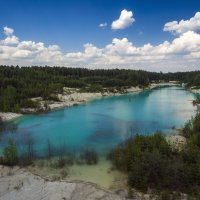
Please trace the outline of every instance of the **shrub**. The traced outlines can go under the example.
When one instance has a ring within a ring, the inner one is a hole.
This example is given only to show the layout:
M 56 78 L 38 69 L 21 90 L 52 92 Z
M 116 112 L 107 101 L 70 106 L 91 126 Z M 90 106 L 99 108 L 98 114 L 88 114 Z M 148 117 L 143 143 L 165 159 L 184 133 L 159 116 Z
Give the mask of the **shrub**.
M 12 139 L 9 139 L 8 144 L 4 149 L 3 152 L 3 160 L 4 164 L 11 166 L 16 165 L 18 162 L 18 155 L 17 148 L 15 144 Z
M 89 149 L 85 150 L 81 155 L 81 157 L 86 163 L 86 164 L 90 165 L 97 164 L 98 162 L 98 156 L 97 152 L 93 149 Z
M 199 146 L 195 143 L 190 143 L 181 151 L 176 151 L 170 148 L 169 144 L 166 142 L 165 137 L 160 134 L 161 133 L 157 133 L 151 136 L 144 136 L 136 135 L 134 138 L 130 138 L 112 150 L 109 156 L 114 166 L 118 169 L 127 173 L 128 177 L 128 185 L 135 188 L 146 192 L 148 188 L 159 190 L 179 191 L 191 194 L 192 193 L 199 194 L 200 184 L 200 172 L 199 168 L 200 164 L 200 150 Z
M 67 177 L 69 173 L 68 174 L 68 170 L 64 169 L 66 170 L 62 170 L 60 173 L 60 174 L 62 178 L 66 178 Z
M 23 167 L 27 166 L 35 164 L 34 163 L 32 158 L 31 158 L 27 155 L 22 155 L 24 156 L 20 156 L 18 159 L 18 164 Z
M 53 159 L 50 163 L 50 167 L 55 168 L 64 168 L 66 166 L 70 166 L 74 164 L 74 157 L 70 155 L 66 156 L 59 156 L 58 159 Z
M 160 196 L 160 200 L 172 200 L 171 195 L 169 191 L 164 191 L 162 192 L 161 192 Z
M 61 156 L 60 156 L 57 161 L 57 168 L 62 168 L 66 166 L 67 162 L 65 158 Z
M 195 100 L 193 100 L 193 105 L 197 105 L 200 104 L 200 97 L 199 97 Z
M 185 125 L 182 130 L 182 133 L 184 137 L 189 138 L 191 136 L 192 132 L 192 125 L 191 121 L 188 121 Z
M 97 84 L 92 84 L 88 87 L 83 88 L 79 91 L 82 92 L 93 92 L 91 93 L 99 92 L 103 92 L 103 87 L 101 85 Z

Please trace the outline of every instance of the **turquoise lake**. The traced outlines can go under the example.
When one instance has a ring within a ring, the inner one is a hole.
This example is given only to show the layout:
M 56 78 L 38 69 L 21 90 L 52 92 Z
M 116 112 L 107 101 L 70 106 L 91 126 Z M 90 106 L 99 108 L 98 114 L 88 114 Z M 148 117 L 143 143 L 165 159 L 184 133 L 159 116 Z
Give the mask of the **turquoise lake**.
M 4 131 L 0 133 L 0 147 L 1 149 L 6 145 L 9 138 L 13 138 L 15 141 L 20 151 L 24 151 L 27 145 L 27 141 L 31 141 L 34 145 L 34 152 L 38 155 L 43 156 L 47 150 L 47 145 L 48 141 L 55 149 L 59 150 L 59 148 L 64 147 L 66 151 L 75 152 L 80 152 L 86 148 L 93 148 L 102 153 L 102 154 L 107 152 L 116 145 L 132 135 L 137 134 L 151 134 L 156 131 L 161 131 L 165 134 L 173 133 L 172 127 L 181 128 L 185 123 L 188 120 L 195 115 L 197 108 L 192 104 L 192 100 L 195 99 L 195 95 L 178 86 L 174 86 L 172 87 L 165 87 L 148 90 L 143 92 L 130 94 L 121 96 L 107 97 L 99 99 L 77 106 L 69 107 L 43 114 L 25 116 L 11 122 L 10 123 L 15 126 L 15 129 L 11 131 L 10 130 Z

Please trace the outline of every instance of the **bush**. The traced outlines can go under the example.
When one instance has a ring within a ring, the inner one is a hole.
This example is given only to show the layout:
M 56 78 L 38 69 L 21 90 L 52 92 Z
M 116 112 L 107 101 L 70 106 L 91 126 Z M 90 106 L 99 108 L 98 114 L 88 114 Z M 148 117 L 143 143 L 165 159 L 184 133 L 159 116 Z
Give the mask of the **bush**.
M 164 155 L 166 156 L 171 154 L 172 153 L 171 149 L 169 145 L 162 134 L 158 133 L 157 133 L 152 136 L 149 136 L 137 135 L 133 138 L 129 138 L 123 143 L 118 146 L 110 152 L 108 156 L 112 161 L 114 165 L 115 166 L 119 169 L 125 171 L 130 171 L 132 168 L 133 163 L 137 158 L 141 158 L 142 154 L 146 152 L 153 153 L 155 153 L 157 150 L 159 154 Z
M 3 161 L 5 165 L 7 165 L 12 166 L 17 164 L 18 162 L 18 155 L 17 148 L 15 144 L 12 139 L 9 139 L 8 144 L 4 149 L 3 152 Z
M 66 178 L 67 177 L 69 173 L 68 170 L 64 169 L 66 170 L 62 170 L 60 173 L 60 174 L 62 178 Z
M 62 168 L 66 166 L 67 162 L 67 161 L 64 157 L 60 156 L 57 161 L 56 164 L 57 169 L 58 168 Z
M 24 108 L 39 108 L 40 107 L 40 103 L 38 101 L 34 101 L 30 99 L 27 99 L 22 101 L 22 105 L 20 105 Z
M 116 168 L 127 173 L 128 177 L 128 185 L 135 188 L 146 192 L 148 188 L 159 190 L 179 191 L 189 193 L 199 193 L 200 185 L 200 172 L 199 168 L 200 164 L 200 150 L 198 145 L 188 144 L 184 150 L 178 152 L 170 148 L 169 144 L 166 142 L 165 137 L 160 134 L 161 133 L 157 133 L 151 136 L 142 136 L 138 135 L 133 138 L 130 138 L 123 143 L 116 147 L 109 155 L 109 157 Z
M 187 136 L 188 138 L 188 143 L 199 147 L 200 149 L 200 112 L 198 113 L 197 113 L 195 117 L 189 122 L 187 123 L 183 129 L 183 134 Z M 187 134 L 184 133 L 187 132 Z
M 99 163 L 98 162 L 98 155 L 96 151 L 92 149 L 88 149 L 84 151 L 82 155 L 81 153 L 81 158 L 87 163 L 85 164 L 91 165 Z
M 170 192 L 166 191 L 162 191 L 164 192 L 161 192 L 160 196 L 160 200 L 172 200 Z
M 89 92 L 93 93 L 98 92 L 103 92 L 103 87 L 101 85 L 97 84 L 93 84 L 88 87 L 83 88 L 79 91 L 82 92 Z
M 192 125 L 191 121 L 188 121 L 185 125 L 182 130 L 182 135 L 187 138 L 189 138 L 191 136 L 192 132 Z
M 70 155 L 68 156 L 59 156 L 58 159 L 52 160 L 50 164 L 51 167 L 54 168 L 64 168 L 66 166 L 70 166 L 74 164 L 74 157 Z
M 193 100 L 193 105 L 197 105 L 200 104 L 200 97 L 199 97 L 195 100 Z

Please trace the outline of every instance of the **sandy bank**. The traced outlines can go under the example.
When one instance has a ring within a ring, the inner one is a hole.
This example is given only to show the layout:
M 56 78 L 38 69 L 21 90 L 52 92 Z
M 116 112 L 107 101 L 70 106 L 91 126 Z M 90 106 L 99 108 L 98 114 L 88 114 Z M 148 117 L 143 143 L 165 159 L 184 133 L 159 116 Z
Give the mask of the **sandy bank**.
M 165 82 L 167 83 L 163 82 L 165 83 L 152 83 L 149 87 L 149 89 L 151 89 L 159 87 L 171 86 L 175 86 L 180 85 L 179 83 L 175 82 Z
M 19 117 L 23 115 L 18 113 L 5 112 L 7 113 L 3 112 L 0 112 L 0 118 L 4 121 L 8 121 Z
M 58 96 L 59 102 L 51 101 L 48 102 L 49 109 L 51 110 L 59 108 L 65 107 L 82 104 L 89 101 L 107 96 L 117 96 L 124 95 L 128 93 L 131 93 L 140 92 L 146 89 L 152 89 L 158 87 L 167 86 L 171 86 L 176 85 L 178 84 L 170 83 L 161 83 L 157 84 L 153 84 L 149 87 L 145 88 L 135 87 L 131 87 L 123 90 L 123 92 L 120 92 L 116 90 L 113 92 L 95 93 L 85 93 L 79 92 L 79 90 L 78 89 L 68 88 L 63 88 L 63 94 L 58 94 Z M 44 108 L 45 101 L 40 101 L 42 108 Z M 39 98 L 36 99 L 40 99 L 40 96 Z
M 62 168 L 58 168 L 52 167 L 52 161 L 54 160 L 37 160 L 34 162 L 34 166 L 29 166 L 27 169 L 32 172 L 32 173 L 37 174 L 47 179 L 53 180 L 62 178 L 63 180 L 72 181 L 79 181 L 95 183 L 96 184 L 102 188 L 111 190 L 115 190 L 123 188 L 126 188 L 127 176 L 123 173 L 117 170 L 113 169 L 111 164 L 108 160 L 104 158 L 100 158 L 98 162 L 99 163 L 95 165 L 79 164 L 75 163 L 72 165 L 66 165 L 66 166 Z M 65 174 L 65 176 L 63 176 L 63 171 Z
M 139 92 L 143 91 L 143 89 L 138 87 L 131 87 L 127 89 L 120 93 L 119 91 L 109 92 L 100 93 L 100 92 L 95 93 L 85 92 L 80 92 L 79 89 L 69 88 L 65 88 L 67 87 L 63 88 L 63 92 L 62 94 L 58 94 L 57 97 L 59 101 L 44 101 L 41 97 L 33 98 L 31 99 L 34 101 L 35 101 L 39 102 L 40 106 L 40 110 L 44 110 L 45 111 L 46 109 L 51 110 L 78 105 L 88 102 L 95 99 L 101 98 L 107 96 L 117 96 L 124 95 L 128 93 Z M 38 111 L 31 109 L 26 109 L 27 113 L 34 113 Z M 47 106 L 47 107 L 45 106 L 46 104 Z
M 68 182 L 60 181 L 52 181 L 46 180 L 27 171 L 27 170 L 16 167 L 12 169 L 7 167 L 0 166 L 0 199 L 3 200 L 42 200 L 40 199 L 47 200 L 85 200 L 100 199 L 119 200 L 126 199 L 121 196 L 99 188 L 95 184 L 87 183 Z
M 193 86 L 187 89 L 189 90 L 189 91 L 195 94 L 200 94 L 200 88 L 197 86 Z M 186 83 L 185 85 L 187 85 Z
M 191 92 L 196 94 L 200 94 L 200 89 L 190 89 Z
M 52 181 L 45 179 L 30 172 L 28 170 L 17 167 L 12 168 L 4 167 L 0 165 L 0 199 L 3 200 L 64 200 L 101 200 L 99 199 L 106 200 L 126 200 L 128 195 L 127 191 L 123 190 L 118 190 L 113 192 L 100 188 L 95 184 L 84 182 L 78 182 L 74 181 L 70 182 L 60 180 L 58 181 Z M 151 195 L 147 194 L 143 194 L 134 190 L 134 196 L 131 200 L 146 200 L 155 199 Z
M 75 92 L 67 93 L 66 90 L 62 93 L 64 94 L 58 94 L 58 99 L 59 97 L 60 102 L 49 102 L 48 107 L 49 105 L 50 110 L 52 110 L 58 108 L 66 107 L 70 106 L 77 105 L 90 101 L 97 98 L 101 98 L 103 96 L 102 93 L 85 93 Z

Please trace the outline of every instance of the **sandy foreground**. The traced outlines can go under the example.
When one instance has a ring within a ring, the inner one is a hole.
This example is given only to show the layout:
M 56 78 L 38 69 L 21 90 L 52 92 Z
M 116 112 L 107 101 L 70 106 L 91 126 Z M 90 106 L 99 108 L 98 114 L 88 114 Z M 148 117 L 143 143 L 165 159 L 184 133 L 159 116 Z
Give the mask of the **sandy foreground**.
M 133 189 L 132 195 L 131 199 L 126 189 L 120 189 L 113 191 L 111 191 L 101 188 L 95 184 L 89 182 L 73 181 L 65 181 L 61 180 L 53 181 L 34 174 L 27 170 L 27 169 L 16 167 L 11 168 L 0 165 L 0 200 L 154 200 L 158 199 L 158 196 L 154 194 L 145 194 L 137 191 Z M 187 200 L 187 195 L 182 194 L 180 198 L 182 200 Z
M 96 184 L 102 188 L 111 190 L 115 190 L 119 189 L 126 188 L 127 178 L 126 174 L 123 173 L 117 170 L 114 170 L 110 161 L 103 157 L 100 157 L 98 163 L 99 164 L 93 165 L 81 164 L 73 163 L 73 165 L 68 165 L 62 168 L 55 168 L 51 167 L 51 163 L 52 163 L 54 159 L 50 160 L 39 159 L 34 162 L 34 165 L 28 166 L 26 169 L 34 174 L 36 174 L 44 178 L 52 180 L 56 180 L 62 178 L 63 180 L 72 181 L 79 181 L 90 182 Z M 66 172 L 64 177 L 63 172 Z
M 47 179 L 44 179 L 39 176 L 33 174 L 25 169 L 17 167 L 11 168 L 0 165 L 0 199 L 3 200 L 123 200 L 127 199 L 128 193 L 124 190 L 110 191 L 100 188 L 95 184 L 84 182 L 80 182 L 76 181 L 72 182 L 62 181 L 61 180 L 57 181 L 51 181 Z M 147 194 L 143 194 L 139 192 L 134 192 L 133 200 L 145 200 L 156 199 L 151 197 L 151 195 Z
M 62 200 L 81 200 L 98 199 L 121 200 L 126 198 L 121 196 L 99 188 L 95 184 L 87 183 L 75 182 L 53 181 L 46 180 L 29 172 L 24 169 L 21 169 L 17 167 L 11 168 L 0 166 L 0 199 L 3 200 Z

